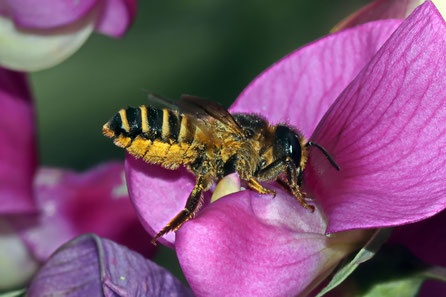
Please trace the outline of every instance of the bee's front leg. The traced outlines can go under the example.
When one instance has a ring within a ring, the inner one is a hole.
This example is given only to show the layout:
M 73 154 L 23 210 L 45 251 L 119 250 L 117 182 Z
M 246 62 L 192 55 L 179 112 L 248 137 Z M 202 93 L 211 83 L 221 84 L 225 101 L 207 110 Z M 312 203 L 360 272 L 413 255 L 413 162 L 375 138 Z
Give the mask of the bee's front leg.
M 288 181 L 284 181 L 283 179 L 278 178 L 277 181 L 280 185 L 294 196 L 304 208 L 308 209 L 312 212 L 314 212 L 315 208 L 315 207 L 309 204 L 305 201 L 305 193 L 301 191 L 300 187 L 295 185 L 291 185 Z
M 295 197 L 304 208 L 314 211 L 314 206 L 308 204 L 305 200 L 305 196 L 300 187 L 302 183 L 302 170 L 296 166 L 290 157 L 285 157 L 285 158 L 277 160 L 272 163 L 266 167 L 258 171 L 255 176 L 262 180 L 272 180 L 276 179 L 281 185 Z M 286 172 L 286 181 L 285 181 L 277 177 L 284 172 Z
M 296 198 L 300 203 L 301 205 L 312 212 L 315 210 L 315 207 L 309 204 L 305 200 L 305 194 L 301 190 L 303 172 L 301 168 L 297 168 L 295 164 L 291 158 L 287 157 L 285 161 L 286 162 L 287 176 L 287 183 L 289 190 Z
M 208 190 L 211 184 L 212 180 L 209 176 L 202 175 L 197 177 L 197 182 L 188 198 L 184 209 L 177 214 L 152 240 L 151 243 L 156 245 L 156 242 L 160 237 L 169 232 L 178 230 L 181 226 L 184 223 L 191 218 L 198 212 L 202 205 L 202 193 L 207 190 Z

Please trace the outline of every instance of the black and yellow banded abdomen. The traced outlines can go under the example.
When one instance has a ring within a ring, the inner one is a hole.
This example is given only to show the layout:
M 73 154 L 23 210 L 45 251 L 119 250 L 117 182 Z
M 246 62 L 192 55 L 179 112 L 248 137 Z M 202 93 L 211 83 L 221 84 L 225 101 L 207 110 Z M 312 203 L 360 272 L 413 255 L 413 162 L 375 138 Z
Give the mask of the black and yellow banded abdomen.
M 114 117 L 103 126 L 103 134 L 113 139 L 116 145 L 125 149 L 137 158 L 143 158 L 146 162 L 154 164 L 160 164 L 167 168 L 175 169 L 181 164 L 187 164 L 195 160 L 196 156 L 196 151 L 190 148 L 194 138 L 195 128 L 190 122 L 187 117 L 173 110 L 156 108 L 149 106 L 142 106 L 138 107 L 129 107 L 125 109 L 121 109 Z

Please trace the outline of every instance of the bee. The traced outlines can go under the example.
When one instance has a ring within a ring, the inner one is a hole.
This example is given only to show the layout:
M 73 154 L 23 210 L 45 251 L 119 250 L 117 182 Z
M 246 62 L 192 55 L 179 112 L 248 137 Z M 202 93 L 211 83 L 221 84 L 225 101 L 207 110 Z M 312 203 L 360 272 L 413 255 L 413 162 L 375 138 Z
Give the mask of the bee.
M 104 135 L 114 140 L 114 144 L 125 149 L 131 154 L 151 164 L 158 164 L 165 168 L 174 170 L 183 164 L 196 176 L 196 183 L 186 202 L 185 208 L 174 217 L 152 240 L 153 245 L 165 233 L 178 230 L 182 224 L 195 216 L 202 204 L 202 193 L 210 188 L 213 182 L 229 174 L 236 172 L 249 188 L 259 193 L 276 195 L 274 191 L 265 188 L 258 182 L 267 181 L 277 181 L 289 191 L 304 208 L 314 211 L 314 207 L 306 202 L 304 194 L 301 189 L 303 174 L 308 157 L 308 147 L 313 146 L 320 150 L 338 171 L 339 167 L 323 147 L 311 141 L 307 141 L 299 131 L 286 124 L 270 125 L 265 118 L 257 114 L 237 113 L 231 114 L 222 106 L 217 103 L 193 96 L 183 95 L 179 101 L 175 103 L 167 99 L 151 94 L 151 100 L 163 104 L 166 108 L 161 108 L 150 105 L 122 109 L 103 126 Z

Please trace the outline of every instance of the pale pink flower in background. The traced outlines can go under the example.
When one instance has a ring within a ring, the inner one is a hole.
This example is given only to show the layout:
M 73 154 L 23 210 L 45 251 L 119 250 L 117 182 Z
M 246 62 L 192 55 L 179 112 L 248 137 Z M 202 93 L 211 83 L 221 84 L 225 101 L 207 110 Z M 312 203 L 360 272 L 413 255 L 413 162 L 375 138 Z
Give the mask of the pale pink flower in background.
M 56 65 L 70 56 L 83 44 L 94 31 L 114 37 L 122 37 L 135 19 L 137 0 L 94 0 L 72 1 L 46 0 L 39 1 L 33 0 L 2 0 L 0 4 L 0 38 L 2 42 L 0 46 L 0 65 L 13 70 L 28 71 L 41 70 Z
M 25 74 L 0 68 L 0 128 L 1 141 L 0 147 L 0 290 L 7 289 L 24 283 L 35 271 L 59 246 L 79 235 L 88 232 L 93 232 L 116 241 L 149 256 L 153 253 L 154 249 L 149 243 L 151 238 L 143 229 L 137 219 L 134 209 L 129 200 L 124 175 L 124 165 L 121 161 L 107 163 L 80 174 L 67 170 L 52 168 L 37 168 L 37 153 L 35 136 L 34 107 Z

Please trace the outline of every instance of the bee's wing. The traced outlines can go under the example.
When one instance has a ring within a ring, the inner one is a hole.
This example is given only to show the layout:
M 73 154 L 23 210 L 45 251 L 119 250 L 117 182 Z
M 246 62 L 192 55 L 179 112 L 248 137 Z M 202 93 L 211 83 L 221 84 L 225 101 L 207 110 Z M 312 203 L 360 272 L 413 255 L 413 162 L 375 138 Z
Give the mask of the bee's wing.
M 189 95 L 182 95 L 178 103 L 179 109 L 186 114 L 191 115 L 196 118 L 203 120 L 204 122 L 208 122 L 210 118 L 214 119 L 218 121 L 223 124 L 225 128 L 229 132 L 237 135 L 238 136 L 245 136 L 243 129 L 239 126 L 227 109 L 221 105 L 215 102 L 205 99 Z
M 216 128 L 216 121 L 221 123 L 227 132 L 240 136 L 245 136 L 243 129 L 238 125 L 230 113 L 224 107 L 217 103 L 209 100 L 189 95 L 182 95 L 178 103 L 167 98 L 162 97 L 153 93 L 148 93 L 148 98 L 151 104 L 170 109 L 177 110 L 182 113 L 190 116 L 190 119 L 204 132 L 211 136 L 217 132 L 223 132 Z
M 180 109 L 177 103 L 178 102 L 173 101 L 169 99 L 150 92 L 148 92 L 147 97 L 148 95 L 148 99 L 151 105 L 154 105 L 163 108 L 164 108 L 181 111 L 180 110 Z

